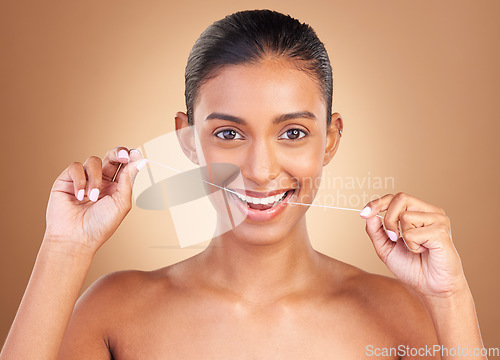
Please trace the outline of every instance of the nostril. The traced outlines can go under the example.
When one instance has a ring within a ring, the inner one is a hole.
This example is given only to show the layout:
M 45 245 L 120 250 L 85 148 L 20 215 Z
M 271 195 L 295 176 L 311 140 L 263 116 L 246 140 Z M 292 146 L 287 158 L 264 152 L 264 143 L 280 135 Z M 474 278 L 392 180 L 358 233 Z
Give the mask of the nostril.
M 280 171 L 279 167 L 270 168 L 266 166 L 253 166 L 249 164 L 242 167 L 241 172 L 244 177 L 250 180 L 259 185 L 265 185 L 269 183 L 269 181 L 276 179 L 280 175 Z

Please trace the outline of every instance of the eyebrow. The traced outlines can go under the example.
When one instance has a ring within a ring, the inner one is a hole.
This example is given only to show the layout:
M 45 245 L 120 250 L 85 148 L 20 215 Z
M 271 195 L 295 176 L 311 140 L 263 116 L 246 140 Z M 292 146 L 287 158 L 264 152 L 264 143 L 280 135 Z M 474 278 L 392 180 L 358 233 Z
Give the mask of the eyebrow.
M 300 118 L 304 118 L 314 120 L 316 120 L 316 116 L 312 113 L 308 111 L 298 111 L 300 112 L 289 113 L 283 114 L 278 116 L 273 119 L 273 124 L 278 124 L 286 121 L 295 119 Z M 246 125 L 245 120 L 239 117 L 227 114 L 222 113 L 218 113 L 214 112 L 207 116 L 205 120 L 212 120 L 214 119 L 230 121 L 242 125 Z

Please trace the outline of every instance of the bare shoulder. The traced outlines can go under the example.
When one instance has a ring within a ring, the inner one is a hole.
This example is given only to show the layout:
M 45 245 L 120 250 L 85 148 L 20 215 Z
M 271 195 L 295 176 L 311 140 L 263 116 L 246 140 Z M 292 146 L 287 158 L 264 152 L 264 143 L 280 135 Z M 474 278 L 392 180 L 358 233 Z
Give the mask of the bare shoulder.
M 154 301 L 158 301 L 158 297 L 165 292 L 168 281 L 160 281 L 163 269 L 155 271 L 138 271 L 134 270 L 114 272 L 101 277 L 87 289 L 77 302 L 67 328 L 61 349 L 60 358 L 69 359 L 91 358 L 96 359 L 110 359 L 113 352 L 113 340 L 123 333 L 123 329 L 127 329 L 130 323 L 137 322 L 145 311 Z M 167 278 L 163 274 L 163 279 Z
M 94 282 L 84 293 L 77 302 L 76 311 L 81 307 L 86 308 L 97 314 L 101 311 L 109 316 L 115 316 L 126 313 L 127 309 L 136 309 L 142 307 L 147 307 L 159 297 L 163 297 L 168 291 L 171 285 L 169 272 L 174 265 L 151 271 L 129 270 L 118 271 L 104 275 Z
M 336 282 L 339 286 L 338 296 L 344 298 L 352 306 L 362 310 L 362 314 L 369 318 L 370 322 L 375 322 L 381 325 L 392 333 L 399 334 L 398 340 L 403 344 L 411 346 L 430 345 L 437 343 L 437 338 L 432 320 L 423 302 L 417 293 L 398 279 L 368 272 L 349 264 L 329 258 L 332 263 L 328 270 L 341 276 Z
M 105 275 L 101 277 L 92 284 L 82 296 L 82 298 L 89 296 L 95 296 L 100 294 L 104 295 L 108 295 L 111 293 L 133 291 L 137 289 L 137 287 L 145 287 L 154 283 L 159 279 L 160 273 L 165 269 L 160 269 L 152 271 L 130 270 L 117 271 Z

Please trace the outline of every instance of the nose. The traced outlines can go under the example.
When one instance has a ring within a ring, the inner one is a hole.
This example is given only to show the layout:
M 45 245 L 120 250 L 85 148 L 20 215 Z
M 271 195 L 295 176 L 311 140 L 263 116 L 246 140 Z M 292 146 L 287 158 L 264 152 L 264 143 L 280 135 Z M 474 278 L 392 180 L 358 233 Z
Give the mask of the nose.
M 277 159 L 276 153 L 272 143 L 264 139 L 260 139 L 255 141 L 248 149 L 248 153 L 241 169 L 243 177 L 254 182 L 256 185 L 265 185 L 280 175 L 281 168 Z

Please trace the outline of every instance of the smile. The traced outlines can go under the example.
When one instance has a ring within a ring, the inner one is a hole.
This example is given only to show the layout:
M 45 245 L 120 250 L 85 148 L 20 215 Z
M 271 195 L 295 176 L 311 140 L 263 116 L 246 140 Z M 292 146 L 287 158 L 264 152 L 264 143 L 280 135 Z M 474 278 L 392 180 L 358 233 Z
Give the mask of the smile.
M 295 189 L 287 189 L 289 190 L 274 191 L 260 194 L 248 191 L 244 194 L 240 191 L 230 192 L 231 198 L 235 201 L 237 206 L 248 219 L 256 221 L 265 221 L 273 219 L 285 209 L 287 203 L 295 192 Z

